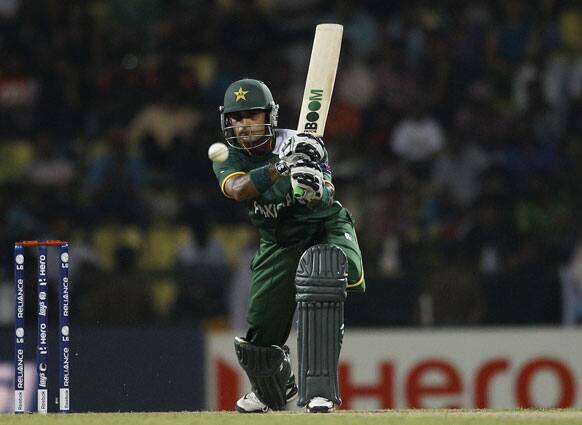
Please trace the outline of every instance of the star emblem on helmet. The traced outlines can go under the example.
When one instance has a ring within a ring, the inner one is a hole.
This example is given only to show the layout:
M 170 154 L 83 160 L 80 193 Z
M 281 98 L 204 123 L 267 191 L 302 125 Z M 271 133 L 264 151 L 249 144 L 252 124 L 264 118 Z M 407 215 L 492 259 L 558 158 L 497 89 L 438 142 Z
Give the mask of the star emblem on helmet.
M 236 97 L 235 101 L 237 102 L 240 100 L 245 100 L 246 102 L 246 95 L 248 92 L 249 91 L 245 91 L 241 86 L 238 91 L 232 92 L 234 93 Z

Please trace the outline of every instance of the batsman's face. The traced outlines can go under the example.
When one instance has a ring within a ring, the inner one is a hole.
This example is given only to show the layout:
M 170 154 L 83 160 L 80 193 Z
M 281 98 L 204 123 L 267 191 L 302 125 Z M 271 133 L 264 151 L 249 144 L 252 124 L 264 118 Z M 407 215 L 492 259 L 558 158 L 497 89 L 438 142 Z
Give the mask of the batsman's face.
M 262 137 L 265 135 L 266 113 L 265 111 L 242 111 L 229 114 L 230 123 L 239 142 L 244 148 L 251 148 L 260 142 Z

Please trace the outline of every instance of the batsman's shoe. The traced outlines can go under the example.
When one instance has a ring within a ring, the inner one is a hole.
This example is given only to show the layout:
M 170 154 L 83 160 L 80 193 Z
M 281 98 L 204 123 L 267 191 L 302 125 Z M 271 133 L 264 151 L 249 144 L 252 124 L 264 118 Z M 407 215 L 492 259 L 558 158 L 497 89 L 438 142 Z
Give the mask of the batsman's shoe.
M 271 409 L 258 398 L 254 391 L 249 393 L 248 393 L 237 401 L 236 406 L 236 410 L 240 413 L 265 413 L 270 411 Z M 297 398 L 298 394 L 298 386 L 293 382 L 287 385 L 286 392 L 286 399 L 287 403 L 289 403 Z
M 332 401 L 322 397 L 315 397 L 310 400 L 306 406 L 307 413 L 327 413 L 335 411 L 335 406 Z
M 268 406 L 261 401 L 259 399 L 254 392 L 250 392 L 245 395 L 237 401 L 236 406 L 236 410 L 241 413 L 265 413 L 270 410 Z

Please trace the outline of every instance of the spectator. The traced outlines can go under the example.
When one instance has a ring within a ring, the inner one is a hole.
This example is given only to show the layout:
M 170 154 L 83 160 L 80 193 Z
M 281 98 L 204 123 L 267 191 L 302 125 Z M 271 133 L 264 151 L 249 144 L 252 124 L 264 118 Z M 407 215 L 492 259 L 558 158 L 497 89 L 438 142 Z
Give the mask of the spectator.
M 436 154 L 444 148 L 445 144 L 443 127 L 428 113 L 428 105 L 418 102 L 406 117 L 394 128 L 390 144 L 393 151 L 398 156 L 404 161 L 412 165 L 418 176 L 424 177 L 432 159 L 434 158 Z
M 203 220 L 199 217 L 196 219 L 192 218 L 189 226 L 191 230 L 189 237 L 183 244 L 179 246 L 177 254 L 177 261 L 183 265 L 204 264 L 215 266 L 227 267 L 226 254 L 225 250 L 221 242 L 212 235 L 212 228 L 207 220 Z
M 102 151 L 97 153 L 89 164 L 87 174 L 87 185 L 85 189 L 87 200 L 87 213 L 93 224 L 109 220 L 119 221 L 127 223 L 143 223 L 148 219 L 142 207 L 143 186 L 145 181 L 143 165 L 139 157 L 129 149 L 124 128 L 111 128 L 101 146 Z
M 479 183 L 481 174 L 487 167 L 490 161 L 486 152 L 479 146 L 469 140 L 462 139 L 460 134 L 454 134 L 449 139 L 446 149 L 436 156 L 432 169 L 431 184 L 436 193 L 451 199 L 456 206 L 469 207 L 475 199 L 479 196 L 481 188 Z

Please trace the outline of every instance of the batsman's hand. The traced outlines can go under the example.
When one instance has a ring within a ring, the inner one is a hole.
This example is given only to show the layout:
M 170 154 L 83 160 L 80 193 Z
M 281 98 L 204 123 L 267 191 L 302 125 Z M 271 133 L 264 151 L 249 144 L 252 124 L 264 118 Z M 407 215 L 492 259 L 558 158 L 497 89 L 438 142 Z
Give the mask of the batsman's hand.
M 291 167 L 290 176 L 294 197 L 301 203 L 310 203 L 316 201 L 320 201 L 322 197 L 324 184 L 322 171 L 320 167 L 317 163 L 300 159 Z
M 305 133 L 300 133 L 291 137 L 284 142 L 279 153 L 279 159 L 286 162 L 287 164 L 292 165 L 296 163 L 300 160 L 308 161 L 318 163 L 325 157 L 325 151 L 322 139 L 318 137 Z

